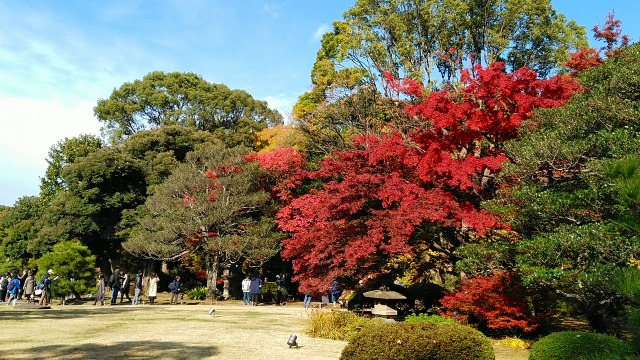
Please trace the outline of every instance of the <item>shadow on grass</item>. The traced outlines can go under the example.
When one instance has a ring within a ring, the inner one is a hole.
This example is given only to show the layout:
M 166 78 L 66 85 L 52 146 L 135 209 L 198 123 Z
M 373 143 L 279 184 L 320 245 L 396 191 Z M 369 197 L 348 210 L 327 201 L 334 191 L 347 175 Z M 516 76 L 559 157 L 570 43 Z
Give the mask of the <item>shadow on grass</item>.
M 56 307 L 55 309 L 47 308 L 35 308 L 21 309 L 17 307 L 12 309 L 8 309 L 5 311 L 0 311 L 0 322 L 5 319 L 14 321 L 40 319 L 72 319 L 80 317 L 89 317 L 102 316 L 106 314 L 124 314 L 132 312 L 152 312 L 156 307 L 112 306 L 101 306 L 89 308 L 69 307 Z
M 112 344 L 104 344 L 92 343 L 73 345 L 45 345 L 31 348 L 10 350 L 12 352 L 3 354 L 3 359 L 117 359 L 201 359 L 209 358 L 218 354 L 220 352 L 213 346 L 195 346 L 180 342 L 152 341 L 125 341 Z

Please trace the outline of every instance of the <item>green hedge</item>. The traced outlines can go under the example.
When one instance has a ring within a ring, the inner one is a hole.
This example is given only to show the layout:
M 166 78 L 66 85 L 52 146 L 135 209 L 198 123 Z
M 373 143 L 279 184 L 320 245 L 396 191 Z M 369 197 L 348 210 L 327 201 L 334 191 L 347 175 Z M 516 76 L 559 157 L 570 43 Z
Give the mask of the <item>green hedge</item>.
M 493 348 L 488 338 L 478 331 L 463 325 L 448 323 L 439 323 L 426 321 L 417 323 L 380 323 L 374 322 L 352 337 L 342 352 L 340 360 L 385 360 L 389 359 L 420 360 L 488 360 L 495 359 Z
M 260 290 L 262 302 L 274 302 L 276 298 L 277 294 L 277 284 L 274 282 L 266 282 L 261 286 Z M 282 301 L 286 303 L 286 300 L 289 296 L 287 289 L 286 288 L 282 290 Z
M 591 333 L 578 331 L 565 331 L 551 334 L 534 343 L 530 351 L 529 360 L 555 360 L 574 359 L 578 360 L 597 359 L 622 360 L 631 358 L 633 351 L 631 345 L 613 336 L 595 333 Z
M 432 315 L 422 313 L 424 314 L 414 314 L 406 316 L 404 321 L 408 323 L 432 322 L 439 323 L 452 323 L 457 324 L 457 322 L 452 319 L 437 315 Z

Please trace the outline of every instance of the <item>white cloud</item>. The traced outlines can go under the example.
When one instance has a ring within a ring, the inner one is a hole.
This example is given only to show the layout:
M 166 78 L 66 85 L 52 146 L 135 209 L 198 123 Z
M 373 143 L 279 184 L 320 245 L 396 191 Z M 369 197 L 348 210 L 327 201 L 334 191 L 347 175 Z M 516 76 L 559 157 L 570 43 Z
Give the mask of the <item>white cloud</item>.
M 99 134 L 100 124 L 93 114 L 93 103 L 87 102 L 80 102 L 70 105 L 53 100 L 38 100 L 34 99 L 0 96 L 0 108 L 4 109 L 0 127 L 0 189 L 4 189 L 0 195 L 0 204 L 11 205 L 18 196 L 38 194 L 39 176 L 43 176 L 47 165 L 46 160 L 50 147 L 66 137 L 73 137 L 82 134 Z
M 328 32 L 331 31 L 331 26 L 327 24 L 323 24 L 318 27 L 313 36 L 313 40 L 315 41 L 319 41 L 321 40 L 323 35 Z
M 293 106 L 297 101 L 297 97 L 293 96 L 288 96 L 284 94 L 281 94 L 273 96 L 266 96 L 264 99 L 267 103 L 270 108 L 278 110 L 283 116 L 285 124 L 291 123 L 291 116 Z

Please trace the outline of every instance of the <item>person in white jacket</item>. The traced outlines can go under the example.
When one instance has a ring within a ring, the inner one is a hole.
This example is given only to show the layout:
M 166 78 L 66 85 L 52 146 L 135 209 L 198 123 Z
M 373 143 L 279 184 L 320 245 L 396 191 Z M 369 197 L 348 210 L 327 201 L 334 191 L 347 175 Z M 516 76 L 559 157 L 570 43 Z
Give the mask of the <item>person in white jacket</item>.
M 160 280 L 157 274 L 155 272 L 151 274 L 149 281 L 148 295 L 150 304 L 154 305 L 157 294 L 157 289 L 158 283 Z
M 244 305 L 249 305 L 250 303 L 250 291 L 251 281 L 249 275 L 246 275 L 245 279 L 242 281 L 242 285 L 243 299 Z

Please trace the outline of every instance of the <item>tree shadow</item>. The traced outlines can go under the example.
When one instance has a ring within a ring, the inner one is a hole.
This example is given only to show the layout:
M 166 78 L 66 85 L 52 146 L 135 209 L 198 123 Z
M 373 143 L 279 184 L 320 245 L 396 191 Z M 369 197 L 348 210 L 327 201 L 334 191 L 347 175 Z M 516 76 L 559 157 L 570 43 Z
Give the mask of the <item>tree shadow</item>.
M 30 348 L 16 349 L 3 353 L 2 359 L 57 359 L 151 359 L 205 359 L 216 355 L 220 352 L 213 346 L 195 346 L 180 342 L 160 341 L 125 341 L 112 344 L 91 343 L 72 345 L 46 345 Z
M 41 319 L 71 319 L 81 317 L 85 317 L 90 318 L 96 316 L 101 316 L 108 313 L 119 314 L 130 312 L 152 311 L 151 308 L 145 308 L 129 306 L 99 306 L 91 308 L 81 308 L 77 307 L 59 308 L 54 309 L 48 308 L 22 308 L 16 307 L 8 311 L 0 311 L 0 322 L 4 319 L 9 319 L 13 321 Z

